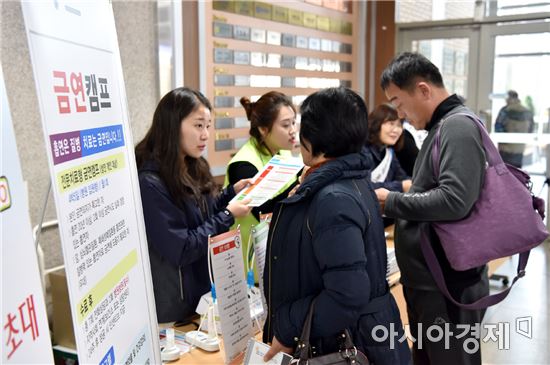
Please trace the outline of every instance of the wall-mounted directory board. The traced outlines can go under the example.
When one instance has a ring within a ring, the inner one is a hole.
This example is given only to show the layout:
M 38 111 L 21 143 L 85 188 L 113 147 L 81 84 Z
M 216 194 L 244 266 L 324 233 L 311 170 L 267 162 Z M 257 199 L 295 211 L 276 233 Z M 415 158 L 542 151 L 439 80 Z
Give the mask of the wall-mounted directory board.
M 248 96 L 253 101 L 268 91 L 277 90 L 291 96 L 297 106 L 311 93 L 323 88 L 341 85 L 357 89 L 357 70 L 352 66 L 357 64 L 358 3 L 352 1 L 332 0 L 260 2 L 256 1 L 214 1 L 205 3 L 205 35 L 206 53 L 205 58 L 206 92 L 214 107 L 214 123 L 208 147 L 208 160 L 215 175 L 223 175 L 229 158 L 248 140 L 249 122 L 239 101 L 242 96 Z

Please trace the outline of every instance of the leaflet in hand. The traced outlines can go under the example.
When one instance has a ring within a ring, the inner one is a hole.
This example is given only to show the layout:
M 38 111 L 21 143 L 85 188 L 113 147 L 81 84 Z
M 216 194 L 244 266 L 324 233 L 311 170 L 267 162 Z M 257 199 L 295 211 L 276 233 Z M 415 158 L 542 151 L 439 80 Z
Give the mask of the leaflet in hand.
M 267 201 L 271 199 L 285 186 L 296 177 L 296 175 L 304 166 L 301 158 L 291 157 L 284 157 L 276 155 L 264 166 L 263 170 L 259 171 L 252 179 L 253 183 L 238 193 L 231 201 L 240 201 L 249 198 L 253 200 L 247 206 L 255 207 L 260 206 Z
M 280 352 L 275 355 L 272 359 L 265 363 L 263 360 L 264 355 L 270 350 L 270 346 L 266 344 L 251 338 L 248 343 L 248 347 L 247 348 L 243 365 L 262 365 L 266 364 L 275 365 L 285 365 L 290 364 L 293 358 L 289 355 L 285 353 Z

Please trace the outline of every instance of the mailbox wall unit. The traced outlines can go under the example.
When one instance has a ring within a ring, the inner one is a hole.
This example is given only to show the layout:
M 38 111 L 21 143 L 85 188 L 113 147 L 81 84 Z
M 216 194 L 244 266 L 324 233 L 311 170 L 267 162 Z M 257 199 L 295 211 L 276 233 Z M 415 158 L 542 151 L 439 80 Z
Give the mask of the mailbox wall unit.
M 205 3 L 205 37 L 206 51 L 204 65 L 207 97 L 212 101 L 214 109 L 214 120 L 208 147 L 208 159 L 215 176 L 223 175 L 228 161 L 249 138 L 249 122 L 239 100 L 244 95 L 254 101 L 267 91 L 278 90 L 290 96 L 297 107 L 310 93 L 326 87 L 344 86 L 357 89 L 357 71 L 354 67 L 357 63 L 357 38 L 354 33 L 358 28 L 358 3 L 350 1 L 318 0 L 314 1 L 279 1 L 275 2 L 241 1 L 214 1 Z

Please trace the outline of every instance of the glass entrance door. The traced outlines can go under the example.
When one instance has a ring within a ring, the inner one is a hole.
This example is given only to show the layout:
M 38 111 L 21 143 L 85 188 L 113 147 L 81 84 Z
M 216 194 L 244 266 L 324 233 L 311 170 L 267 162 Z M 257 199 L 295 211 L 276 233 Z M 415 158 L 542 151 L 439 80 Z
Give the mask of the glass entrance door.
M 398 51 L 417 51 L 425 55 L 437 65 L 442 72 L 447 89 L 466 98 L 465 104 L 478 114 L 486 125 L 494 142 L 498 144 L 504 155 L 508 152 L 509 161 L 515 161 L 532 175 L 534 194 L 550 198 L 545 182 L 546 177 L 550 175 L 550 147 L 550 99 L 550 23 L 547 18 L 534 19 L 503 22 L 491 22 L 459 26 L 449 24 L 445 26 L 437 25 L 420 29 L 404 26 L 398 34 Z M 505 106 L 507 94 L 509 90 L 517 91 L 518 100 L 532 115 L 532 125 L 519 120 L 517 115 L 505 130 L 495 131 L 496 120 L 501 109 Z M 504 9 L 504 2 L 496 4 Z
M 487 116 L 487 126 L 505 161 L 522 167 L 531 173 L 544 175 L 547 170 L 546 147 L 550 141 L 550 66 L 550 26 L 547 22 L 532 23 L 484 25 L 482 28 L 480 45 L 483 50 L 480 60 L 480 74 L 489 76 L 479 80 L 479 90 L 478 111 Z

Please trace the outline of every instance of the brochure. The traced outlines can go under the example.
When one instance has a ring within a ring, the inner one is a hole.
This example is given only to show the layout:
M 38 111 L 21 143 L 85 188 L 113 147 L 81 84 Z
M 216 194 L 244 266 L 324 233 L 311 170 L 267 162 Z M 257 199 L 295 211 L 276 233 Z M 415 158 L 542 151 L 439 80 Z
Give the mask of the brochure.
M 248 198 L 252 199 L 248 205 L 254 207 L 260 206 L 267 201 L 272 198 L 284 187 L 295 178 L 297 174 L 304 166 L 302 159 L 297 157 L 285 157 L 276 155 L 264 166 L 263 170 L 259 171 L 252 179 L 253 183 L 239 192 L 231 201 L 240 201 Z

